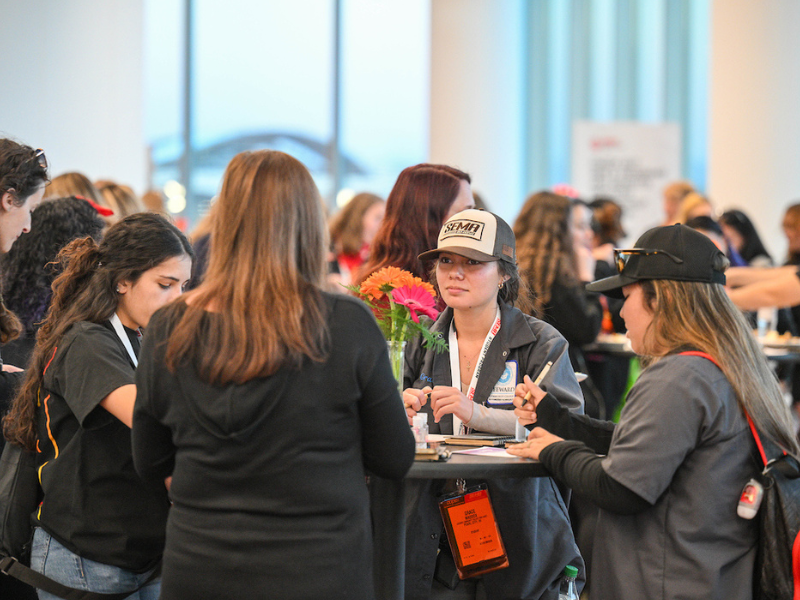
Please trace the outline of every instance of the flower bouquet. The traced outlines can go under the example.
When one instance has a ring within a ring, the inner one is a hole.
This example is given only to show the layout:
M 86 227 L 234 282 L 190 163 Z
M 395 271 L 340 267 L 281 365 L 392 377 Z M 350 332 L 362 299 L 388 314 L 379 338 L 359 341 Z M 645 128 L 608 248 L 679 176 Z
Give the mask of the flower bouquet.
M 433 348 L 437 351 L 447 351 L 447 344 L 443 339 L 432 334 L 425 319 L 435 320 L 439 313 L 436 307 L 436 295 L 433 286 L 407 271 L 394 267 L 385 267 L 369 275 L 359 287 L 353 286 L 349 288 L 357 294 L 370 306 L 387 341 L 393 372 L 402 393 L 405 342 L 421 334 L 424 338 L 426 347 Z

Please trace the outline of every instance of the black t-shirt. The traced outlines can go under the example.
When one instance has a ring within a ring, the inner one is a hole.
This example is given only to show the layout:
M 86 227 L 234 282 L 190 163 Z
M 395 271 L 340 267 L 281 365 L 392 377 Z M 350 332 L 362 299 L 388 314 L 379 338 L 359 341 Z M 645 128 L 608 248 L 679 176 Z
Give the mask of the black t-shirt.
M 164 547 L 166 520 L 169 504 L 164 484 L 143 482 L 134 471 L 131 450 L 131 433 L 129 428 L 98 404 L 109 394 L 122 386 L 134 383 L 134 365 L 110 323 L 79 322 L 71 327 L 62 338 L 45 370 L 37 415 L 40 478 L 44 492 L 44 501 L 35 515 L 36 522 L 69 549 L 82 557 L 138 572 L 144 572 L 158 561 Z M 140 350 L 137 332 L 126 330 L 135 353 Z

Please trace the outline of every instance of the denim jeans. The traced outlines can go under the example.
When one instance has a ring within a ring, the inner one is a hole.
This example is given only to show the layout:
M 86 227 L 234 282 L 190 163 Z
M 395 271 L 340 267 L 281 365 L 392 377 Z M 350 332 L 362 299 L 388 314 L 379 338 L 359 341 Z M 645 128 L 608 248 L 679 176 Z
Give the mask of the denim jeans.
M 31 568 L 62 584 L 78 589 L 97 592 L 113 593 L 136 589 L 148 578 L 151 572 L 137 574 L 121 568 L 93 561 L 79 556 L 70 551 L 40 528 L 36 528 L 32 547 Z M 129 596 L 126 600 L 158 600 L 160 589 L 160 578 L 156 578 L 143 588 Z M 38 589 L 39 600 L 60 600 L 56 596 Z

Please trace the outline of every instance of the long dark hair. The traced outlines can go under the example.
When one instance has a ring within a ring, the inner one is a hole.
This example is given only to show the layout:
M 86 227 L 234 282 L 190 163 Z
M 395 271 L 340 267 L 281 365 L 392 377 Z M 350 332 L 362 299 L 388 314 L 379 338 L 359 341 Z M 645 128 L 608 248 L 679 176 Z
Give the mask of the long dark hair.
M 722 214 L 719 219 L 720 223 L 730 227 L 738 232 L 743 237 L 743 243 L 742 248 L 737 251 L 743 259 L 749 263 L 756 257 L 760 255 L 764 255 L 771 260 L 771 257 L 762 242 L 753 224 L 746 214 L 739 210 L 729 210 Z
M 22 387 L 15 398 L 10 412 L 3 420 L 5 439 L 31 451 L 35 450 L 37 396 L 43 380 L 46 364 L 54 354 L 61 339 L 73 324 L 83 321 L 102 323 L 113 315 L 118 305 L 117 284 L 124 280 L 135 283 L 144 272 L 175 256 L 193 256 L 192 248 L 185 236 L 172 224 L 163 217 L 154 213 L 141 213 L 127 217 L 108 229 L 103 240 L 99 245 L 90 237 L 74 240 L 59 252 L 57 259 L 59 267 L 63 270 L 53 283 L 53 296 L 47 316 L 39 331 L 30 367 L 27 371 Z
M 2 287 L 5 303 L 19 318 L 27 334 L 32 335 L 35 330 L 35 325 L 44 319 L 52 294 L 51 285 L 57 274 L 53 265 L 59 251 L 72 240 L 89 236 L 99 243 L 105 223 L 96 210 L 86 200 L 72 196 L 42 203 L 32 214 L 30 233 L 19 238 L 8 252 L 0 260 L 0 272 L 2 276 Z
M 166 351 L 166 367 L 173 371 L 186 364 L 194 365 L 203 380 L 213 384 L 239 383 L 270 375 L 282 368 L 299 368 L 306 360 L 323 361 L 328 353 L 328 332 L 326 303 L 320 289 L 325 279 L 325 254 L 328 242 L 321 199 L 315 183 L 305 166 L 296 159 L 280 151 L 265 150 L 237 154 L 227 167 L 220 194 L 214 206 L 209 264 L 203 283 L 180 299 L 186 308 L 171 333 Z
M 449 210 L 458 194 L 461 181 L 471 182 L 469 175 L 453 167 L 434 164 L 421 164 L 403 169 L 387 199 L 385 217 L 373 242 L 368 261 L 362 268 L 355 279 L 356 284 L 362 282 L 369 274 L 386 266 L 394 266 L 406 270 L 427 281 L 428 271 L 418 258 L 419 254 L 436 247 L 439 233 Z

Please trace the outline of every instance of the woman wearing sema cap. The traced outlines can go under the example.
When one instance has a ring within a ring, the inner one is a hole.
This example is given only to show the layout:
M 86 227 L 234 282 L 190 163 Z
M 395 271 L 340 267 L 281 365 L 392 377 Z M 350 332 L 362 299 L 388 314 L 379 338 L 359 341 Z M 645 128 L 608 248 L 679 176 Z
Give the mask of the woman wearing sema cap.
M 486 433 L 514 435 L 516 422 L 513 407 L 514 390 L 524 375 L 537 376 L 549 363 L 553 363 L 542 383 L 565 410 L 582 412 L 582 396 L 569 359 L 566 340 L 551 326 L 516 309 L 521 284 L 516 262 L 514 233 L 506 222 L 492 213 L 471 209 L 453 215 L 440 230 L 437 248 L 419 255 L 421 260 L 437 259 L 430 278 L 447 306 L 432 327 L 433 333 L 448 340 L 449 354 L 425 349 L 419 339 L 407 349 L 403 396 L 409 418 L 419 411 L 429 413 L 430 432 L 451 434 L 466 430 Z M 583 563 L 573 537 L 564 501 L 552 478 L 489 480 L 487 484 L 511 566 L 485 575 L 479 580 L 446 579 L 446 572 L 455 573 L 436 499 L 453 485 L 450 481 L 407 482 L 406 599 L 448 598 L 477 598 L 556 599 L 559 579 L 566 564 L 577 566 L 583 581 Z
M 635 249 L 616 251 L 619 274 L 590 284 L 594 290 L 626 299 L 622 310 L 633 349 L 650 362 L 630 392 L 618 425 L 572 416 L 529 380 L 517 388 L 516 413 L 523 422 L 537 422 L 527 442 L 508 452 L 541 460 L 553 476 L 600 506 L 590 581 L 593 594 L 601 598 L 699 598 L 752 599 L 758 522 L 738 517 L 737 506 L 743 487 L 759 471 L 751 453 L 755 447 L 745 416 L 745 409 L 763 435 L 796 456 L 800 450 L 791 430 L 791 421 L 775 379 L 744 318 L 728 298 L 723 287 L 728 260 L 707 237 L 682 225 L 651 229 L 638 240 Z M 533 403 L 521 406 L 528 391 Z

